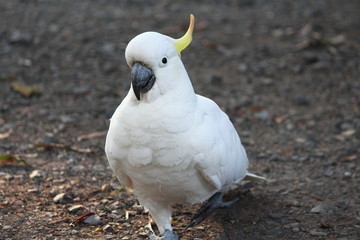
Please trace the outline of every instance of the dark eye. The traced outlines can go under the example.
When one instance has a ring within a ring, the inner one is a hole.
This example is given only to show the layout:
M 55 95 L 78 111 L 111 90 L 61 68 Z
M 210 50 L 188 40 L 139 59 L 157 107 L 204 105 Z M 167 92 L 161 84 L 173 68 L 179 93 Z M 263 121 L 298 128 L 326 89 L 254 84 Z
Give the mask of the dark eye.
M 165 64 L 167 63 L 167 58 L 164 57 L 162 60 L 162 63 Z

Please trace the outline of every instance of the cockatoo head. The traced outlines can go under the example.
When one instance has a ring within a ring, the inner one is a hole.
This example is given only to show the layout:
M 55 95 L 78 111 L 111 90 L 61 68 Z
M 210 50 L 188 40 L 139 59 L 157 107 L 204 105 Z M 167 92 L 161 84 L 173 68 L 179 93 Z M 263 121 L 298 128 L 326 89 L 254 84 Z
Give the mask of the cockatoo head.
M 177 86 L 177 81 L 181 81 L 184 77 L 188 79 L 187 75 L 180 58 L 181 51 L 185 49 L 190 43 L 192 39 L 192 34 L 194 26 L 194 16 L 190 14 L 190 25 L 185 35 L 179 39 L 175 39 L 159 33 L 153 32 L 146 32 L 137 36 L 130 41 L 126 48 L 125 55 L 127 63 L 132 69 L 131 75 L 132 79 L 132 90 L 138 101 L 140 101 L 142 96 L 146 94 L 151 94 L 152 98 L 156 98 L 158 96 L 166 93 Z

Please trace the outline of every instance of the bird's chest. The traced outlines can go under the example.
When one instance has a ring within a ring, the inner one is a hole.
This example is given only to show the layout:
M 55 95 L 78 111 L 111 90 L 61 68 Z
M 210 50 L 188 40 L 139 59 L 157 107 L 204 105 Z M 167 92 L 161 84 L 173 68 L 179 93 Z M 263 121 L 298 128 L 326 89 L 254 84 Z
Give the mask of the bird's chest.
M 139 114 L 140 115 L 130 120 L 125 119 L 119 123 L 121 134 L 122 135 L 119 140 L 124 156 L 124 161 L 126 161 L 129 166 L 138 167 L 144 165 L 150 165 L 171 166 L 176 165 L 185 160 L 188 156 L 188 151 L 183 148 L 187 133 L 185 123 L 181 123 L 177 119 L 166 117 L 151 117 L 148 115 L 143 116 Z

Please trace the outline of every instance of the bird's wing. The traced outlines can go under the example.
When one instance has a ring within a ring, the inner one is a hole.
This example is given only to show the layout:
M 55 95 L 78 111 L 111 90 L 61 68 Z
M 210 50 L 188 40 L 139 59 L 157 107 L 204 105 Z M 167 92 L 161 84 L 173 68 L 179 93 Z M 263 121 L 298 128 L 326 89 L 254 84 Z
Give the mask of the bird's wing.
M 122 164 L 124 162 L 120 160 L 125 158 L 125 153 L 124 148 L 128 148 L 129 140 L 126 134 L 120 121 L 119 122 L 119 117 L 122 115 L 123 107 L 121 104 L 116 110 L 110 122 L 109 130 L 106 137 L 105 150 L 106 155 L 109 163 L 120 183 L 124 186 L 128 188 L 132 188 L 132 181 L 123 170 L 124 168 Z M 126 103 L 126 100 L 122 101 Z
M 248 164 L 248 161 L 245 150 L 241 144 L 240 139 L 233 125 L 226 114 L 211 100 L 201 96 L 197 96 L 197 108 L 196 110 L 199 114 L 197 122 L 195 123 L 192 132 L 193 138 L 190 143 L 197 153 L 194 158 L 197 164 L 196 166 L 206 180 L 219 190 L 226 186 L 227 186 L 237 183 L 245 177 Z

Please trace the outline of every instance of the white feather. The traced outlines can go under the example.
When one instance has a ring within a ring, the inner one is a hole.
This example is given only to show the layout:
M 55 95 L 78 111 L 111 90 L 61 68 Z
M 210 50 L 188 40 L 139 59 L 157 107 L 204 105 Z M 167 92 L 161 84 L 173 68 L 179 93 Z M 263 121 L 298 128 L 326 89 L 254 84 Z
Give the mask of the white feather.
M 130 42 L 126 50 L 126 59 L 130 66 L 137 61 L 144 63 L 154 71 L 156 78 L 155 84 L 149 92 L 142 94 L 139 102 L 131 89 L 112 117 L 106 141 L 106 152 L 110 165 L 121 183 L 133 189 L 141 204 L 148 208 L 161 233 L 166 229 L 172 230 L 169 218 L 171 216 L 170 205 L 174 203 L 195 203 L 205 201 L 215 193 L 219 191 L 224 191 L 244 178 L 247 172 L 248 162 L 247 156 L 236 131 L 226 114 L 211 100 L 195 94 L 187 73 L 173 45 L 175 40 L 157 33 L 149 32 L 138 36 Z M 165 55 L 168 60 L 167 66 L 160 66 L 159 63 Z

